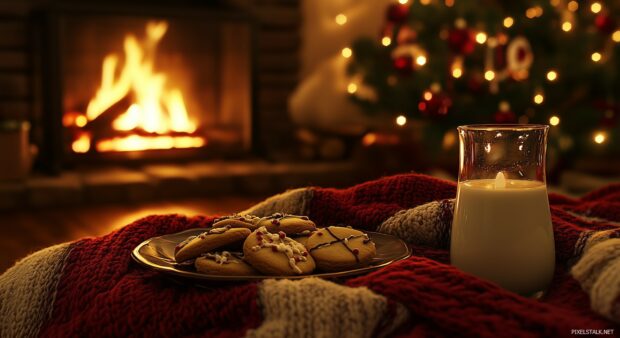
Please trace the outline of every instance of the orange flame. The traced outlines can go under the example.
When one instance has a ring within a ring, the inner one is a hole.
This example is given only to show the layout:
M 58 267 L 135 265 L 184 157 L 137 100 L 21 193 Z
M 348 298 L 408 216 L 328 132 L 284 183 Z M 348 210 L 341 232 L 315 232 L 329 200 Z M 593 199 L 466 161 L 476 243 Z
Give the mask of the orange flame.
M 73 141 L 72 146 L 72 150 L 77 153 L 85 153 L 89 151 L 90 149 L 91 136 L 87 133 L 81 133 L 76 140 Z
M 197 130 L 196 124 L 190 120 L 182 93 L 178 88 L 167 88 L 166 83 L 168 79 L 166 74 L 154 70 L 157 45 L 166 33 L 168 28 L 168 23 L 164 21 L 150 21 L 146 27 L 146 38 L 142 42 L 130 33 L 124 37 L 124 64 L 119 72 L 119 57 L 115 54 L 107 55 L 103 61 L 100 87 L 87 106 L 86 117 L 89 122 L 94 120 L 124 98 L 131 94 L 134 100 L 128 109 L 113 120 L 112 125 L 113 129 L 121 131 L 129 131 L 141 129 L 149 133 L 158 134 L 152 136 L 134 135 L 104 139 L 95 146 L 98 151 L 132 151 L 150 149 L 161 149 L 199 147 L 206 145 L 206 139 L 200 136 L 174 136 L 166 135 L 172 132 L 192 134 Z M 82 143 L 87 142 L 81 139 Z

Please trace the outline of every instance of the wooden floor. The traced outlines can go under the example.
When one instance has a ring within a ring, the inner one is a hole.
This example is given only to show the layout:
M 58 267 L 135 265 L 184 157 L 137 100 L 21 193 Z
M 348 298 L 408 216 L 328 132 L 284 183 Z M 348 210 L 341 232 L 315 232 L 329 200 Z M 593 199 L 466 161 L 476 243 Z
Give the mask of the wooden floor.
M 188 216 L 202 214 L 206 215 L 234 213 L 246 209 L 263 198 L 247 198 L 231 197 L 229 198 L 219 198 L 199 199 L 169 202 L 154 202 L 146 204 L 126 205 L 85 206 L 57 209 L 25 210 L 0 213 L 0 274 L 10 267 L 17 260 L 32 252 L 51 245 L 77 239 L 82 237 L 104 235 L 137 219 L 152 214 L 180 213 Z

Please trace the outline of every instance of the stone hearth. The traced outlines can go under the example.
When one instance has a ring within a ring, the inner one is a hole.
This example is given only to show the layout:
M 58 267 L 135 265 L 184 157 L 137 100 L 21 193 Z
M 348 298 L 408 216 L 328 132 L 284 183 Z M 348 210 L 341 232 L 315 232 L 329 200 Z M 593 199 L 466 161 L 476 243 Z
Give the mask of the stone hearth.
M 311 185 L 327 187 L 341 187 L 351 185 L 360 181 L 353 162 L 305 163 L 269 163 L 264 161 L 218 162 L 211 161 L 182 164 L 155 164 L 133 169 L 122 167 L 109 167 L 79 171 L 67 171 L 56 177 L 40 176 L 33 176 L 22 182 L 0 182 L 0 210 L 30 207 L 35 208 L 87 204 L 110 203 L 134 203 L 155 200 L 237 195 L 266 196 L 289 189 Z

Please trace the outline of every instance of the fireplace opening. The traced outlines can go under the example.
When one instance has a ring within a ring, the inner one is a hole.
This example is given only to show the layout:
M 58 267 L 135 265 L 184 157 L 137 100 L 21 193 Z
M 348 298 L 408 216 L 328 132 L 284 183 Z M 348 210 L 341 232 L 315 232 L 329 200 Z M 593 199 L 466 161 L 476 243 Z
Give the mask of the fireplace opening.
M 207 145 L 206 136 L 198 132 L 202 120 L 199 115 L 190 117 L 185 101 L 187 96 L 175 83 L 183 82 L 183 78 L 175 81 L 169 69 L 156 69 L 158 45 L 168 30 L 168 21 L 149 21 L 146 25 L 144 38 L 141 38 L 127 32 L 123 39 L 123 54 L 113 53 L 106 55 L 102 61 L 100 85 L 84 109 L 74 111 L 73 107 L 77 106 L 71 97 L 81 90 L 76 86 L 67 91 L 68 96 L 63 117 L 63 125 L 72 131 L 71 151 L 75 153 L 87 153 L 92 148 L 97 152 L 116 152 L 182 148 L 199 148 Z M 74 86 L 82 81 L 76 80 Z
M 253 54 L 251 21 L 243 15 L 206 12 L 202 15 L 195 13 L 167 15 L 137 12 L 113 13 L 102 11 L 68 11 L 56 12 L 48 22 L 53 28 L 47 39 L 58 42 L 51 50 L 57 57 L 56 70 L 49 72 L 48 83 L 56 84 L 58 98 L 47 99 L 49 110 L 56 111 L 55 123 L 59 128 L 50 136 L 58 139 L 60 148 L 50 151 L 61 155 L 56 160 L 65 164 L 125 160 L 157 160 L 234 157 L 249 153 L 252 149 L 253 98 L 252 67 Z

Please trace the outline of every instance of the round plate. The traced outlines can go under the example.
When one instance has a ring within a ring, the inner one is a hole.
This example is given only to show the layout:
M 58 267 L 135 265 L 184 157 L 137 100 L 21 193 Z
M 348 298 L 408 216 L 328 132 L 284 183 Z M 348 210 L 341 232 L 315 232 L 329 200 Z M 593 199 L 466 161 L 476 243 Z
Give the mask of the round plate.
M 176 245 L 190 236 L 205 232 L 205 228 L 187 230 L 177 233 L 154 237 L 139 244 L 132 252 L 133 259 L 140 264 L 149 268 L 169 274 L 196 280 L 229 281 L 259 280 L 272 278 L 281 279 L 298 279 L 310 277 L 333 278 L 351 276 L 366 273 L 383 267 L 400 260 L 407 258 L 411 255 L 411 249 L 404 241 L 394 236 L 375 232 L 365 231 L 376 246 L 377 254 L 367 267 L 336 272 L 307 274 L 308 275 L 272 276 L 262 275 L 232 276 L 212 275 L 196 272 L 192 265 L 178 265 L 174 259 L 174 251 Z

